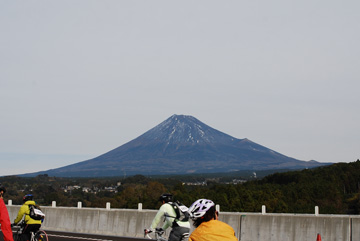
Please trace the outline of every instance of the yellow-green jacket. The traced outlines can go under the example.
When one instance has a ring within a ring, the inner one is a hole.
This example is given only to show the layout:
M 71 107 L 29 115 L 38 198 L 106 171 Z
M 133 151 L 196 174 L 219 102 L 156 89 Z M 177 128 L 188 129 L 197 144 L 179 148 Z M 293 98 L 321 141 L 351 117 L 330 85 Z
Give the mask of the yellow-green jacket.
M 30 200 L 28 201 L 27 201 L 21 206 L 17 216 L 15 220 L 14 221 L 15 224 L 19 223 L 22 219 L 25 214 L 25 219 L 26 224 L 40 224 L 42 223 L 41 220 L 35 220 L 29 217 L 30 210 L 28 205 L 35 205 L 35 201 Z

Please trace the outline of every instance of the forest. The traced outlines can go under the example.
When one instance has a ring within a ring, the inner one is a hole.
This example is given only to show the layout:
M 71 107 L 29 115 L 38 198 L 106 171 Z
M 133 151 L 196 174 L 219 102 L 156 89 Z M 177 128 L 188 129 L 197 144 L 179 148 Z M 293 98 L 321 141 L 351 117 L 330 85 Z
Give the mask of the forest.
M 129 177 L 97 178 L 68 178 L 52 177 L 45 175 L 29 178 L 14 176 L 0 177 L 0 184 L 6 187 L 7 191 L 4 198 L 5 202 L 11 200 L 14 205 L 22 205 L 22 197 L 26 194 L 33 194 L 37 203 L 41 206 L 51 206 L 52 201 L 56 201 L 56 206 L 76 207 L 78 202 L 82 202 L 82 207 L 96 207 L 105 208 L 107 202 L 111 203 L 111 208 L 121 208 L 136 209 L 141 202 L 144 209 L 156 209 L 161 205 L 157 198 L 163 193 L 172 193 L 175 199 L 189 206 L 196 200 L 200 198 L 207 198 L 220 205 L 221 211 L 240 212 L 261 212 L 262 205 L 266 205 L 266 212 L 271 213 L 314 213 L 314 207 L 318 205 L 320 214 L 360 214 L 360 160 L 348 163 L 339 163 L 318 168 L 274 173 L 260 178 L 247 178 L 247 181 L 236 183 L 223 183 L 220 178 L 203 178 L 203 185 L 190 185 L 185 183 L 184 178 L 191 178 L 190 176 L 150 177 L 139 175 Z

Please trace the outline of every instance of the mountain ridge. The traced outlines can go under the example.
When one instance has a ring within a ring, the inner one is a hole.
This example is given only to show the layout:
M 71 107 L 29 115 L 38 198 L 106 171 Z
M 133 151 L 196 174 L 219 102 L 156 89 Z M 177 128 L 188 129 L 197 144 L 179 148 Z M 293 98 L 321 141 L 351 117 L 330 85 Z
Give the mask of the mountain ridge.
M 143 174 L 141 175 L 168 174 L 206 173 L 219 172 L 226 172 L 240 170 L 298 169 L 309 168 L 326 165 L 315 161 L 306 162 L 289 157 L 258 144 L 246 138 L 239 139 L 217 130 L 205 124 L 192 116 L 184 115 L 173 115 L 167 119 L 138 137 L 118 147 L 95 158 L 58 168 L 40 172 L 24 175 L 33 175 L 44 174 L 67 177 L 74 176 L 115 176 Z

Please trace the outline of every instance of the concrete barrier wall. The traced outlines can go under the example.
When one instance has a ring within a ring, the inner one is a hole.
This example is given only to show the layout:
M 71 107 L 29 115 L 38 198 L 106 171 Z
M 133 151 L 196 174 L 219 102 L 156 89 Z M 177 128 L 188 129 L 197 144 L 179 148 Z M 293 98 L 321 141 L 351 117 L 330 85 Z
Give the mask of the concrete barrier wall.
M 346 215 L 316 215 L 302 214 L 240 213 L 220 212 L 219 219 L 227 223 L 234 228 L 237 238 L 242 241 L 316 241 L 317 234 L 320 233 L 323 241 L 360 241 L 360 216 L 356 215 L 352 216 Z M 43 226 L 44 230 L 63 231 L 70 232 L 99 234 L 116 236 L 137 237 L 143 237 L 143 229 L 149 227 L 157 211 L 157 210 L 112 209 L 90 208 L 49 207 L 41 207 L 46 216 Z M 20 206 L 16 205 L 7 205 L 11 221 L 15 219 Z
M 347 216 L 331 216 L 327 215 L 317 216 L 295 215 L 283 215 L 267 214 L 265 215 L 242 215 L 240 223 L 240 233 L 239 240 L 247 241 L 256 240 L 264 240 L 273 241 L 282 240 L 286 241 L 301 240 L 311 240 L 316 241 L 317 234 L 320 233 L 323 240 L 328 241 L 332 240 L 337 241 L 350 241 L 351 233 L 351 218 Z M 359 238 L 355 240 L 360 240 L 360 235 Z M 355 228 L 358 229 L 359 225 Z

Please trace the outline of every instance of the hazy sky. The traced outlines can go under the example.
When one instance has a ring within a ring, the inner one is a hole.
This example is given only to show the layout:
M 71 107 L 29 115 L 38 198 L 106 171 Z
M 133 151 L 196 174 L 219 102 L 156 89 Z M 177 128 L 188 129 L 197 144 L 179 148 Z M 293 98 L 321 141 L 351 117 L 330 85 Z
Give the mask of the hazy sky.
M 124 144 L 142 134 L 174 114 L 192 115 L 209 126 L 239 139 L 246 138 L 288 156 L 307 161 L 312 159 L 322 162 L 353 162 L 360 158 L 360 1 L 308 0 L 299 1 L 279 0 L 196 1 L 102 0 L 79 0 L 35 1 L 0 0 L 0 176 L 51 169 L 93 158 Z

